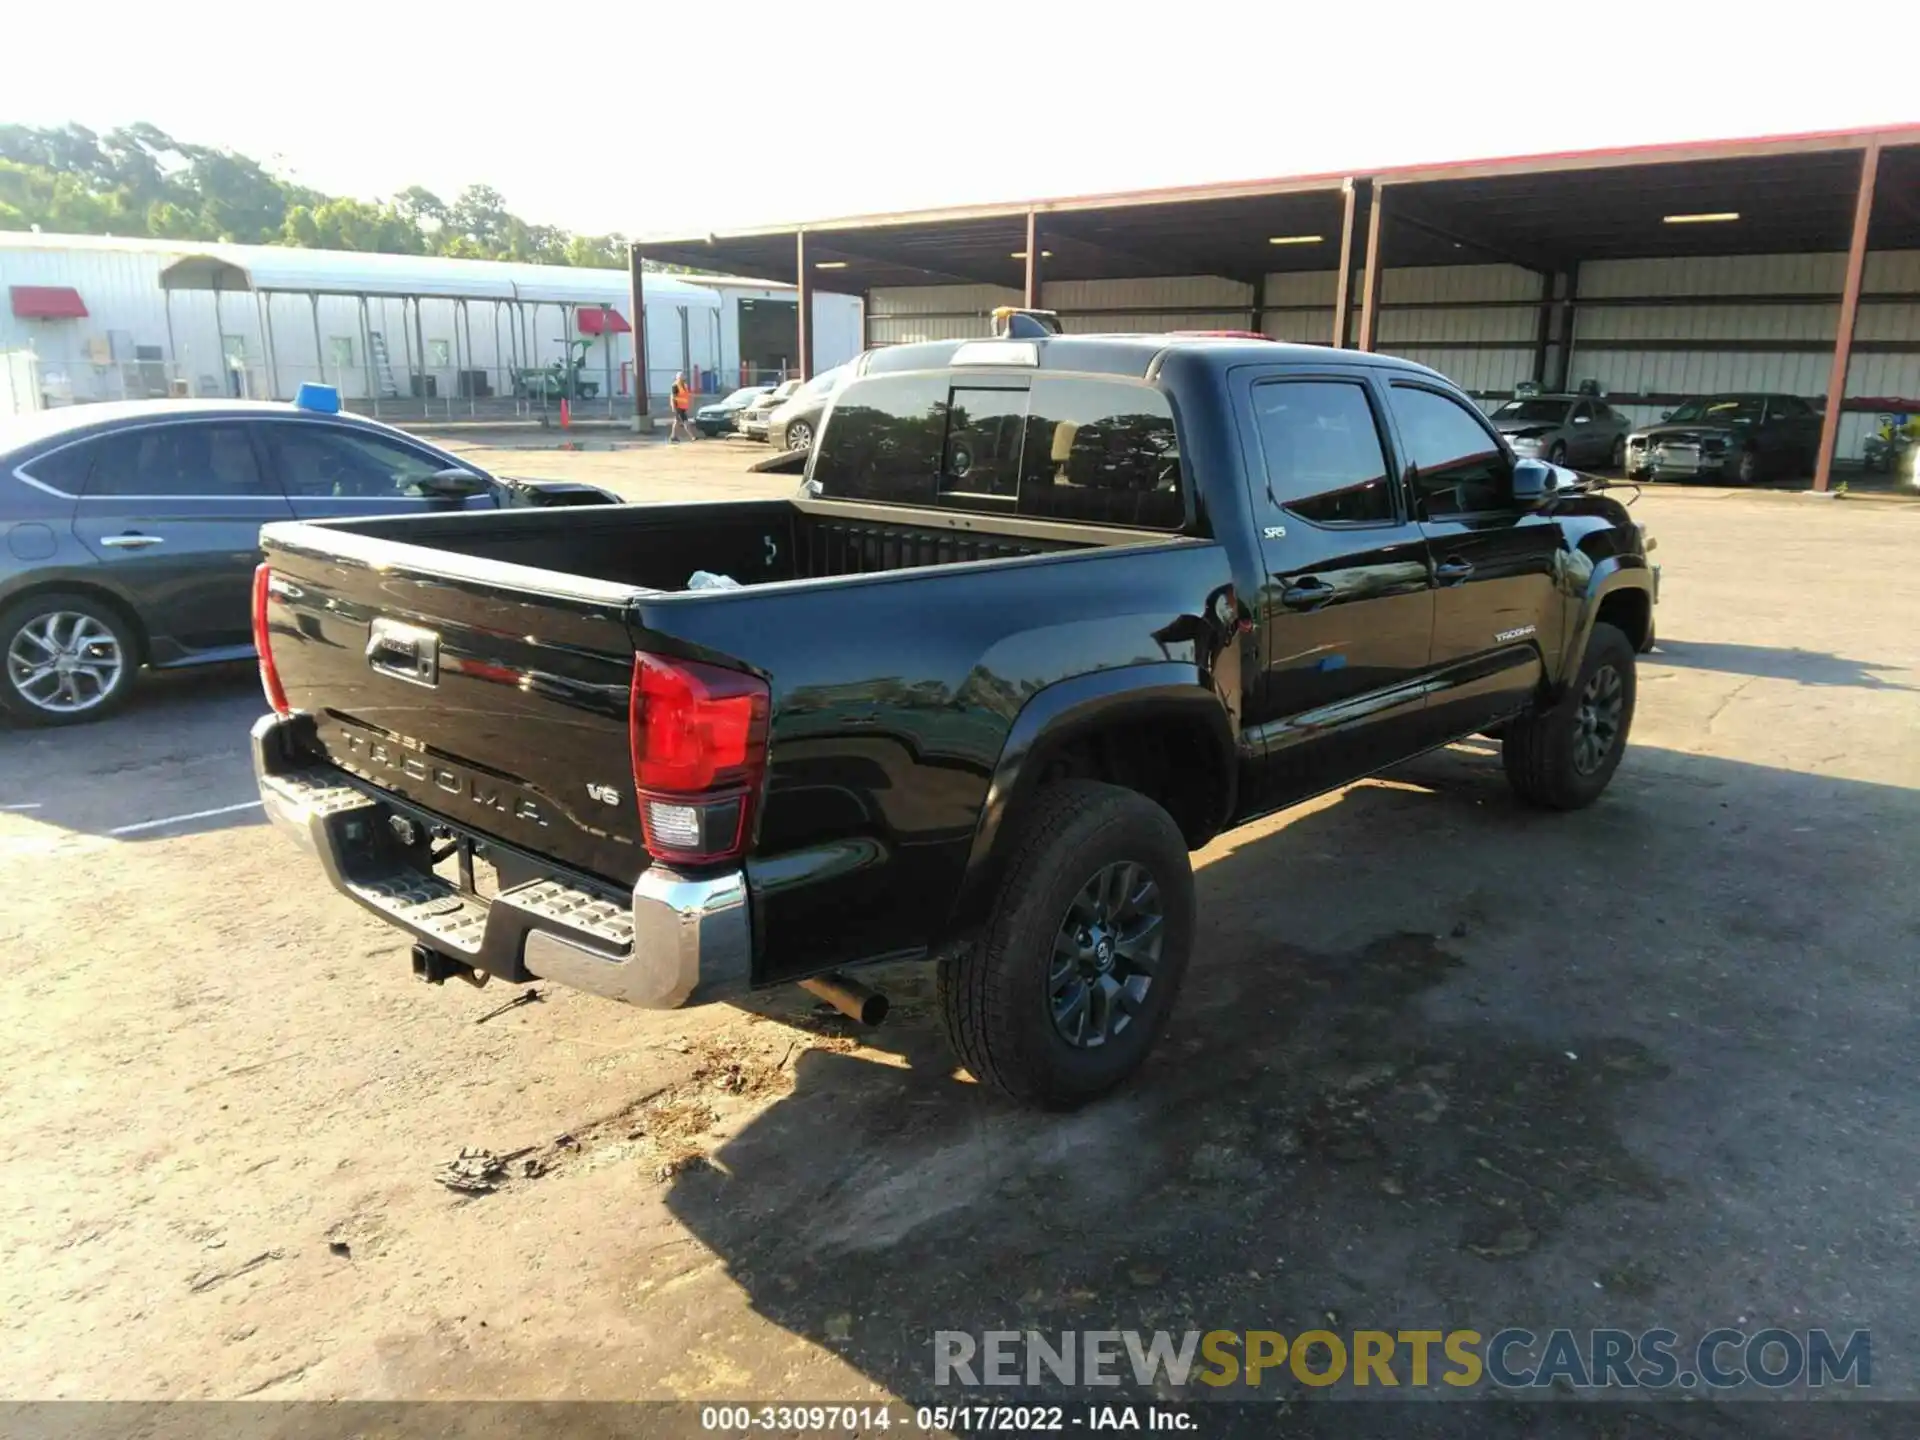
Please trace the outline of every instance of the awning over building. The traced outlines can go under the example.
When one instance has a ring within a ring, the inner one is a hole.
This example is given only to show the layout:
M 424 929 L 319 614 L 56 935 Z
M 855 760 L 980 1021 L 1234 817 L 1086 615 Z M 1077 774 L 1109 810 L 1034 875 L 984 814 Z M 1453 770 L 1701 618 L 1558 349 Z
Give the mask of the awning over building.
M 621 334 L 631 333 L 631 325 L 619 311 L 610 307 L 582 307 L 577 311 L 578 329 L 582 335 Z
M 15 317 L 30 319 L 70 319 L 87 318 L 89 313 L 77 290 L 70 287 L 48 286 L 11 286 L 10 291 L 11 310 Z

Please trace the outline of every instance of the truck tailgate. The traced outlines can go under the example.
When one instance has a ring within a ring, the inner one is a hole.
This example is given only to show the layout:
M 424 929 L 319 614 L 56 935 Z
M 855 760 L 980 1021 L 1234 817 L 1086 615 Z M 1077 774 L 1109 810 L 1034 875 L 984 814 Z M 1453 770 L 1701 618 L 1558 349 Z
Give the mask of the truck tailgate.
M 329 527 L 271 526 L 262 536 L 270 573 L 266 616 L 273 661 L 291 707 L 313 717 L 316 741 L 335 765 L 436 815 L 628 887 L 648 865 L 632 789 L 627 719 L 634 658 L 625 616 L 634 588 L 367 538 Z

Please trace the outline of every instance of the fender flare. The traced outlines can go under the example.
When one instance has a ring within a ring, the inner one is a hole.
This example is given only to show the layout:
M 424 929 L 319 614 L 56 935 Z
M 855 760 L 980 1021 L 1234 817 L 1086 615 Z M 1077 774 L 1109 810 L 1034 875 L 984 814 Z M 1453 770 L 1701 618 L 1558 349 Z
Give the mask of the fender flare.
M 1573 616 L 1573 630 L 1563 651 L 1562 673 L 1553 680 L 1556 695 L 1577 675 L 1602 603 L 1610 595 L 1625 590 L 1641 590 L 1652 598 L 1651 574 L 1645 557 L 1636 553 L 1608 557 L 1596 563 Z
M 1160 660 L 1123 666 L 1064 679 L 1033 694 L 1015 717 L 995 766 L 975 831 L 949 928 L 964 928 L 982 914 L 994 880 L 997 854 L 1007 819 L 1033 791 L 1039 779 L 1034 760 L 1077 734 L 1131 718 L 1193 716 L 1212 734 L 1224 772 L 1220 825 L 1232 814 L 1237 778 L 1236 747 L 1226 707 L 1195 664 Z

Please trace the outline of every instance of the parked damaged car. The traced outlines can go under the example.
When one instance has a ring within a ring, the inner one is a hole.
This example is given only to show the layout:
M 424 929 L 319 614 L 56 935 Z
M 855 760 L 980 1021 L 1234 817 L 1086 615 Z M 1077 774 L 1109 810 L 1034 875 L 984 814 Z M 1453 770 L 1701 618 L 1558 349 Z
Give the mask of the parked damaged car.
M 1557 465 L 1620 468 L 1624 465 L 1627 434 L 1631 427 L 1628 419 L 1596 397 L 1572 394 L 1519 396 L 1496 409 L 1490 419 L 1518 456 L 1542 459 Z
M 1690 399 L 1664 415 L 1662 423 L 1637 430 L 1627 439 L 1627 472 L 1633 479 L 1690 478 L 1715 479 L 1743 484 L 1806 474 L 1814 467 L 1822 423 L 1817 412 L 1799 396 L 1776 394 L 1727 394 Z

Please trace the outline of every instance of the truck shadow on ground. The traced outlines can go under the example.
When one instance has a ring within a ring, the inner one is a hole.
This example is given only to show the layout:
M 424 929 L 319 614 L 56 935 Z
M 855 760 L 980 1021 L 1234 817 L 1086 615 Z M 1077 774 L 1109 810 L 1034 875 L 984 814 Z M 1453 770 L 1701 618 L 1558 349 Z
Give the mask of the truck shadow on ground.
M 1728 643 L 1690 641 L 1662 636 L 1649 662 L 1685 669 L 1705 670 L 1770 679 L 1781 679 L 1815 687 L 1850 687 L 1878 690 L 1913 691 L 1915 687 L 1884 678 L 1880 671 L 1900 671 L 1902 666 L 1849 658 L 1825 652 Z
M 1485 748 L 1429 757 L 1218 854 L 1197 873 L 1202 929 L 1181 1005 L 1142 1074 L 1109 1099 L 1066 1117 L 1014 1110 L 958 1075 L 938 1033 L 930 971 L 882 972 L 895 1017 L 865 1038 L 881 1057 L 813 1050 L 801 1058 L 794 1090 L 673 1185 L 668 1205 L 770 1320 L 833 1351 L 894 1393 L 914 1401 L 1140 1398 L 1130 1378 L 1118 1391 L 935 1391 L 932 1336 L 939 1330 L 1306 1330 L 1665 1324 L 1696 1335 L 1717 1324 L 1728 1212 L 1795 1202 L 1757 1179 L 1785 1152 L 1848 1205 L 1846 1178 L 1821 1166 L 1818 1116 L 1880 1065 L 1888 1103 L 1905 1111 L 1902 1027 L 1841 1018 L 1880 1004 L 1920 929 L 1920 913 L 1837 827 L 1909 848 L 1920 835 L 1920 793 L 1637 748 L 1606 801 L 1581 817 L 1532 816 L 1511 803 Z M 1446 1434 L 1670 1433 L 1611 1429 L 1624 1410 L 1498 1404 L 1398 1412 L 1407 1432 Z M 1845 994 L 1809 995 L 1801 955 L 1831 913 L 1875 917 L 1878 949 L 1851 940 Z M 1189 1399 L 1283 1400 L 1310 1392 L 1270 1376 L 1261 1390 L 1188 1388 Z M 1892 1154 L 1860 1181 L 1884 1197 L 1920 1181 Z M 765 1014 L 832 1029 L 798 993 L 760 1002 Z M 1664 1410 L 1685 1433 L 1731 1433 L 1698 1404 Z M 1348 1434 L 1359 1415 L 1341 1405 L 1308 1423 Z M 1821 1050 L 1850 1049 L 1846 1083 L 1823 1070 Z M 1735 1194 L 1705 1193 L 1706 1166 Z M 1758 852 L 1775 867 L 1739 880 Z M 1837 833 L 1802 843 L 1808 821 Z

